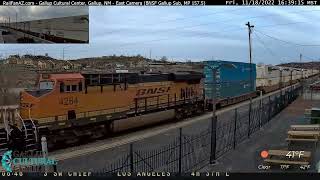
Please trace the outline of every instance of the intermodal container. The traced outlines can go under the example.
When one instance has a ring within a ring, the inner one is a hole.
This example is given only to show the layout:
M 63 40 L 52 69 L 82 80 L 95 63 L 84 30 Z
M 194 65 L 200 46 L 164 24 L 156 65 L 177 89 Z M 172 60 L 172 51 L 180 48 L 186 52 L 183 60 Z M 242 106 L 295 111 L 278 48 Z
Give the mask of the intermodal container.
M 252 63 L 251 66 L 251 71 L 250 68 L 250 64 L 241 62 L 219 61 L 205 61 L 204 71 L 205 79 L 205 99 L 212 99 L 212 88 L 214 87 L 213 76 L 213 70 L 211 69 L 216 69 L 216 81 L 215 85 L 216 89 L 216 97 L 218 100 L 235 97 L 251 93 L 256 91 L 256 65 Z M 251 80 L 251 84 L 250 81 L 250 71 L 252 72 Z

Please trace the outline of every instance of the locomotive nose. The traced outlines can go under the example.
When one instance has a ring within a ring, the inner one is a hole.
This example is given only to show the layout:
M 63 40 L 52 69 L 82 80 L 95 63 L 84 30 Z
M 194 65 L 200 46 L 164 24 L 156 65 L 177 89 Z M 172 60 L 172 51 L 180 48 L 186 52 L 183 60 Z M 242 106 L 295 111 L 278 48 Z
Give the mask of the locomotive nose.
M 37 99 L 25 91 L 21 91 L 23 92 L 20 92 L 20 116 L 24 119 L 28 118 L 29 116 L 29 111 L 30 111 L 35 107 L 33 106 L 37 103 Z

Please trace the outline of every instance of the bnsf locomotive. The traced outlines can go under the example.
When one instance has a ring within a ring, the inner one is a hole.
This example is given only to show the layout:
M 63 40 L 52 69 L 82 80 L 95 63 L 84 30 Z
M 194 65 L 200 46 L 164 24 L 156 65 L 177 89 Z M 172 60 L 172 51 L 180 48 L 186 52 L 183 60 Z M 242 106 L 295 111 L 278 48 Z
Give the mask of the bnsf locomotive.
M 46 136 L 49 141 L 55 141 L 50 144 L 60 141 L 72 141 L 84 136 L 99 137 L 117 132 L 174 118 L 181 119 L 187 116 L 201 113 L 204 109 L 201 81 L 203 77 L 203 73 L 187 72 L 180 72 L 182 73 L 154 74 L 121 73 L 99 74 L 82 74 L 78 73 L 64 74 L 42 74 L 37 85 L 38 89 L 21 92 L 20 116 L 22 120 L 19 126 L 25 132 L 27 149 L 35 149 L 40 136 Z

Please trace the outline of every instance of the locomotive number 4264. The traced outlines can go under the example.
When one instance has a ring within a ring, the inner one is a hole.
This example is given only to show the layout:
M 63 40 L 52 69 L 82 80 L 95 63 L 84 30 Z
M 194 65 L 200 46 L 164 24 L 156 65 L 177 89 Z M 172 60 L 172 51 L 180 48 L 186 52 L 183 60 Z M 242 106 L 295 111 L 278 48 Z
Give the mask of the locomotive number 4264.
M 59 100 L 59 104 L 64 105 L 77 105 L 78 104 L 78 100 L 77 97 L 63 97 L 65 98 L 60 98 Z

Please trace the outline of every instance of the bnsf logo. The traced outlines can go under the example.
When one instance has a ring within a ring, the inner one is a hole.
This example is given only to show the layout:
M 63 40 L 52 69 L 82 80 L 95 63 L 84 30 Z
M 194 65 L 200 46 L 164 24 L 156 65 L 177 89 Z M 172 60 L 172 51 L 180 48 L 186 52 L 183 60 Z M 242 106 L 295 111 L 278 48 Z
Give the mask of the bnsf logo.
M 171 87 L 162 87 L 158 88 L 154 88 L 144 89 L 139 89 L 136 95 L 137 96 L 149 95 L 156 94 L 166 93 L 169 92 L 170 88 Z

